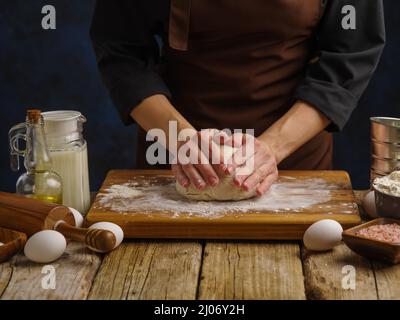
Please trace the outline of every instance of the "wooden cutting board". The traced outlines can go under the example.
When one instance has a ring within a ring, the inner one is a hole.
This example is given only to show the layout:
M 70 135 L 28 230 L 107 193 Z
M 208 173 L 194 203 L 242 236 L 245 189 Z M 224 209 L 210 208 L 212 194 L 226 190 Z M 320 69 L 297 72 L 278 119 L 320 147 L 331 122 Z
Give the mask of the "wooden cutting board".
M 127 238 L 176 238 L 199 239 L 288 239 L 301 239 L 308 226 L 321 219 L 333 219 L 341 223 L 344 229 L 361 223 L 348 174 L 342 171 L 281 171 L 279 182 L 272 187 L 271 191 L 262 198 L 235 202 L 200 202 L 187 200 L 176 193 L 173 178 L 169 170 L 114 170 L 109 172 L 86 218 L 88 225 L 102 221 L 108 221 L 121 225 Z

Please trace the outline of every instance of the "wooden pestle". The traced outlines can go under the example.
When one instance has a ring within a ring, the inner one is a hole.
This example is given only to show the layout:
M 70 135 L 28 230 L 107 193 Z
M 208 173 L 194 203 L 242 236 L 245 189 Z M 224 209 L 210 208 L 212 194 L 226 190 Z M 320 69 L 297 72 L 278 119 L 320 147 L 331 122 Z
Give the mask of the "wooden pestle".
M 116 238 L 114 234 L 107 230 L 80 228 L 75 227 L 75 219 L 69 208 L 61 205 L 46 202 L 14 194 L 4 192 L 0 192 L 0 227 L 6 228 L 26 233 L 28 237 L 42 230 L 55 230 L 63 234 L 66 238 L 78 241 L 83 242 L 88 246 L 100 252 L 108 252 L 115 248 Z
M 80 228 L 72 226 L 62 221 L 58 222 L 53 230 L 55 230 L 61 233 L 68 238 L 74 240 L 85 243 L 88 247 L 100 252 L 108 252 L 114 249 L 116 244 L 116 239 L 115 235 L 111 231 L 98 229 L 94 229 Z

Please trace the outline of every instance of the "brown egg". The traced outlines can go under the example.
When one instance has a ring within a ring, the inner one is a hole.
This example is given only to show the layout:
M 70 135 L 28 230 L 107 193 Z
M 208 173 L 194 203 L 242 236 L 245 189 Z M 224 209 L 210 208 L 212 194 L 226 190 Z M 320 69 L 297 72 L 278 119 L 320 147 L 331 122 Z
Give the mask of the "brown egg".
M 375 192 L 373 191 L 369 191 L 371 192 L 367 193 L 362 202 L 362 206 L 366 214 L 371 218 L 377 218 L 378 216 L 376 211 L 375 198 Z

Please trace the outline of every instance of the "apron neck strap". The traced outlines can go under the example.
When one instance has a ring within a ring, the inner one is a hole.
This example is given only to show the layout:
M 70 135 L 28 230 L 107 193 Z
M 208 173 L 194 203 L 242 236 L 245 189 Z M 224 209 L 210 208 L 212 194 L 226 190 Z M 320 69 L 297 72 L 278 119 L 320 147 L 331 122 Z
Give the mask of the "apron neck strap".
M 190 20 L 191 0 L 171 0 L 170 14 L 169 25 L 169 46 L 174 49 L 184 51 L 188 51 L 188 40 L 189 34 Z

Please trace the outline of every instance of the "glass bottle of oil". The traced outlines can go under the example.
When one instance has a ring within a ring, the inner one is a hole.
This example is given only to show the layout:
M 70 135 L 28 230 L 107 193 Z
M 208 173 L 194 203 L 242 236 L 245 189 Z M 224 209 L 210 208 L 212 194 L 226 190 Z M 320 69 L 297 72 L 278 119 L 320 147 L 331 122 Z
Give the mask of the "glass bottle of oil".
M 16 185 L 16 190 L 18 194 L 44 201 L 61 204 L 62 202 L 62 184 L 61 177 L 52 170 L 52 165 L 46 143 L 44 128 L 43 118 L 40 110 L 27 110 L 26 122 L 15 126 L 9 131 L 9 136 L 11 155 L 11 168 L 15 171 L 19 170 L 19 156 L 23 156 L 26 172 L 18 178 Z M 25 150 L 20 149 L 20 141 L 25 141 Z

